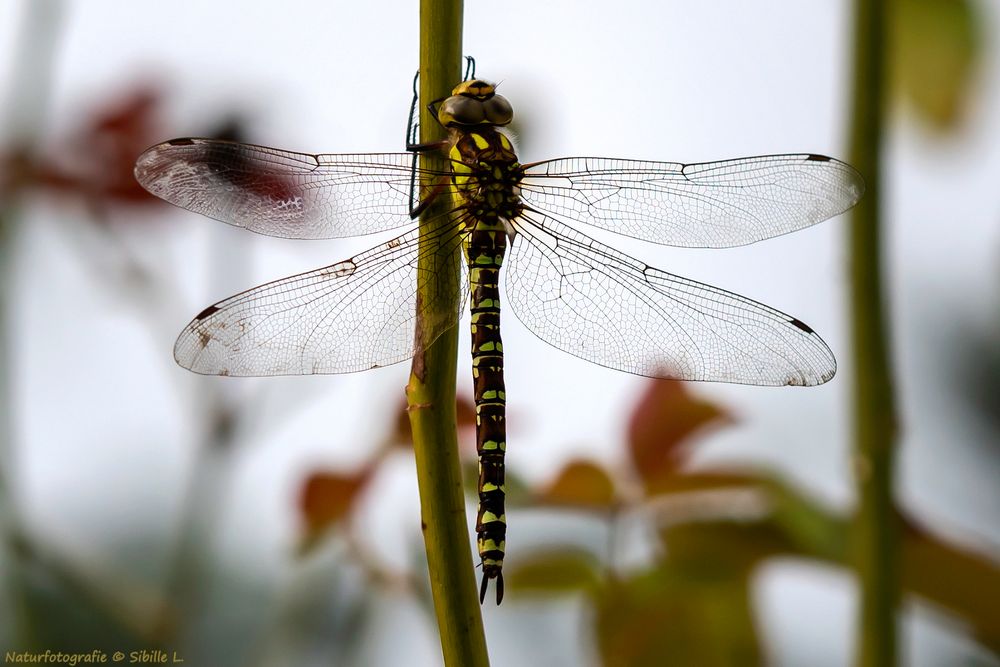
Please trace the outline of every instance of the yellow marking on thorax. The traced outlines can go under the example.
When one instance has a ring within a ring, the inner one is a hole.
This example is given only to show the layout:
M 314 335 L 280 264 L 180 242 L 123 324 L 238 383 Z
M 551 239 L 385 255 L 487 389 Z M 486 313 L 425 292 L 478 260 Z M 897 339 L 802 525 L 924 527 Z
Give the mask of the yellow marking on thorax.
M 481 150 L 484 150 L 489 147 L 489 143 L 487 139 L 478 133 L 472 132 L 470 136 L 473 140 L 477 148 Z

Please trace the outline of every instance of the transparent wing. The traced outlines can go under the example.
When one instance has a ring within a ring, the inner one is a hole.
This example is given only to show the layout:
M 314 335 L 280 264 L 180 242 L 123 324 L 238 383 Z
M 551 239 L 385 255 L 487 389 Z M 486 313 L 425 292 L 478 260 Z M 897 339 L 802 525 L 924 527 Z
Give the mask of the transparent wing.
M 462 238 L 451 228 L 441 232 L 441 246 L 431 254 L 426 270 L 418 274 L 419 247 L 418 230 L 413 231 L 337 264 L 265 284 L 236 295 L 207 308 L 188 324 L 175 343 L 174 356 L 180 365 L 198 373 L 239 376 L 262 376 L 354 372 L 392 364 L 412 357 L 415 352 L 414 334 L 417 309 L 427 321 L 427 345 L 457 322 L 469 289 L 457 270 Z M 435 298 L 418 302 L 417 288 L 423 277 L 445 271 L 445 276 L 453 276 Z M 458 307 L 435 315 L 441 298 L 458 298 Z
M 833 377 L 837 364 L 827 345 L 802 322 L 767 306 L 726 291 L 651 268 L 548 217 L 528 213 L 518 219 L 506 276 L 507 297 L 517 318 L 543 340 L 564 351 L 603 366 L 652 377 L 762 385 L 818 385 Z
M 135 167 L 135 178 L 152 194 L 180 207 L 262 234 L 286 238 L 317 239 L 362 235 L 396 228 L 411 223 L 409 193 L 412 169 L 412 153 L 321 155 L 304 154 L 247 144 L 207 139 L 177 139 L 151 147 L 140 156 Z
M 743 245 L 798 230 L 844 212 L 858 202 L 864 191 L 864 180 L 852 167 L 835 159 L 811 154 L 749 157 L 709 163 L 689 164 L 598 158 L 566 158 L 530 164 L 521 188 L 522 197 L 531 208 L 631 237 L 672 246 L 718 248 Z

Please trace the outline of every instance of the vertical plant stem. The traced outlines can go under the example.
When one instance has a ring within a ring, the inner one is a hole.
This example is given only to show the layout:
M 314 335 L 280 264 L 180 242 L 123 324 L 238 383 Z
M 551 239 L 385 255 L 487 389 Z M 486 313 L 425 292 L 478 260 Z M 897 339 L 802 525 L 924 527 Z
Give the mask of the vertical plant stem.
M 416 334 L 418 345 L 407 389 L 408 408 L 414 444 L 421 508 L 421 517 L 433 598 L 445 664 L 460 667 L 489 665 L 476 586 L 458 448 L 456 417 L 457 327 L 453 327 L 425 349 L 419 343 L 426 323 L 418 318 Z M 461 77 L 462 2 L 458 0 L 422 0 L 420 12 L 420 104 L 446 96 Z M 418 303 L 436 303 L 438 308 L 458 310 L 461 304 L 457 303 L 460 262 L 457 252 L 453 256 L 453 271 L 431 270 L 440 267 L 441 257 L 432 245 L 439 242 L 432 234 L 421 235 L 419 270 Z M 421 143 L 427 143 L 444 138 L 444 129 L 425 107 L 420 114 Z M 449 208 L 450 196 L 440 195 L 422 216 L 422 222 L 433 218 Z M 447 168 L 440 156 L 432 153 L 421 155 L 421 167 L 440 172 Z M 422 182 L 424 191 L 431 183 Z
M 888 353 L 886 310 L 881 274 L 881 156 L 886 88 L 887 0 L 855 0 L 854 96 L 851 136 L 851 161 L 867 180 L 866 195 L 853 212 L 850 229 L 852 337 L 855 361 L 854 412 L 854 463 L 859 505 L 855 518 L 853 547 L 861 591 L 860 629 L 857 664 L 866 667 L 895 665 L 897 661 L 897 610 L 900 597 L 899 578 L 899 528 L 893 502 L 893 468 L 895 444 L 895 411 Z

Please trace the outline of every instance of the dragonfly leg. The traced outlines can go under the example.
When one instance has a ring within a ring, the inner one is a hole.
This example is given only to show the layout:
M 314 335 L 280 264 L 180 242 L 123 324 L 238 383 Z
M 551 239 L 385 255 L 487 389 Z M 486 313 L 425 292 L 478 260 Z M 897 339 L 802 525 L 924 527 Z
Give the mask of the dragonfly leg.
M 419 99 L 418 81 L 420 73 L 417 69 L 413 82 L 413 94 L 408 119 L 406 137 L 406 150 L 414 153 L 434 151 L 446 145 L 448 141 L 432 142 L 423 144 L 419 143 L 418 131 L 419 127 L 419 122 L 416 115 L 416 110 Z M 448 98 L 442 97 L 431 102 L 426 106 L 436 121 L 438 116 L 436 105 Z
M 407 144 L 406 149 L 408 151 L 416 154 L 436 151 L 448 146 L 449 142 L 447 139 L 428 143 Z
M 408 146 L 415 145 L 417 142 L 418 123 L 416 121 L 416 109 L 419 97 L 418 82 L 420 73 L 419 68 L 415 74 L 413 81 L 413 97 L 411 103 L 408 120 L 405 143 Z
M 448 179 L 442 179 L 435 184 L 428 195 L 421 200 L 416 206 L 411 209 L 410 214 L 411 219 L 416 219 L 423 213 L 448 185 Z M 413 199 L 411 195 L 411 204 Z

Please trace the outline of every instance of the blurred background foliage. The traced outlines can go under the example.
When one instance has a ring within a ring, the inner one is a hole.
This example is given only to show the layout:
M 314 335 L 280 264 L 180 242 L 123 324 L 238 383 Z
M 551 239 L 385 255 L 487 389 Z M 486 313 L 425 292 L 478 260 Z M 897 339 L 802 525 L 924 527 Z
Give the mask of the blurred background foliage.
M 912 107 L 923 122 L 938 131 L 946 133 L 961 128 L 973 98 L 985 37 L 981 32 L 980 10 L 972 0 L 895 0 L 887 4 L 890 12 L 891 68 L 895 94 Z
M 193 425 L 196 470 L 172 536 L 133 527 L 114 560 L 64 555 L 57 545 L 38 540 L 17 509 L 9 360 L 4 358 L 1 501 L 4 544 L 0 639 L 4 650 L 182 649 L 188 665 L 261 664 L 370 664 L 374 655 L 367 644 L 387 641 L 399 619 L 384 608 L 409 599 L 403 619 L 426 631 L 434 626 L 418 528 L 399 536 L 392 562 L 369 548 L 367 498 L 377 491 L 386 469 L 410 464 L 408 423 L 402 408 L 380 447 L 354 468 L 321 466 L 305 471 L 298 483 L 298 574 L 282 584 L 278 603 L 251 569 L 232 568 L 206 550 L 236 446 L 260 428 L 259 413 L 274 399 L 267 388 L 247 392 L 204 381 L 193 395 L 174 385 Z M 604 443 L 614 464 L 582 458 L 566 460 L 553 478 L 535 483 L 508 468 L 510 515 L 527 523 L 536 514 L 542 527 L 507 565 L 508 606 L 583 601 L 586 611 L 578 620 L 583 653 L 603 665 L 750 665 L 767 661 L 768 651 L 755 609 L 755 579 L 767 562 L 796 560 L 848 571 L 850 510 L 833 509 L 766 467 L 698 463 L 698 448 L 739 420 L 728 407 L 702 398 L 680 383 L 650 382 L 633 408 L 623 441 Z M 134 183 L 131 167 L 140 151 L 165 138 L 166 89 L 144 81 L 93 92 L 99 101 L 53 138 L 13 132 L 0 137 L 0 223 L 8 310 L 18 233 L 24 210 L 41 202 L 73 212 L 64 230 L 80 262 L 110 301 L 129 304 L 159 348 L 168 349 L 185 312 L 171 268 L 143 248 L 158 241 L 157 211 L 164 206 Z M 981 30 L 981 6 L 970 0 L 896 0 L 892 4 L 892 98 L 942 140 L 961 134 L 982 81 L 981 58 L 992 37 Z M 1000 575 L 996 552 L 974 551 L 923 525 L 900 506 L 903 592 L 940 610 L 950 632 L 966 633 L 995 655 L 1000 653 Z M 941 378 L 942 390 L 963 394 L 967 419 L 978 422 L 993 461 L 1000 438 L 1000 315 L 986 325 L 969 323 L 952 346 L 954 375 Z M 251 134 L 235 109 L 206 117 L 198 135 L 238 139 Z M 460 428 L 466 444 L 470 504 L 475 496 L 474 410 L 460 400 Z M 229 250 L 209 250 L 229 275 L 240 273 Z M 23 42 L 45 45 L 45 35 L 23 34 Z M 547 529 L 568 520 L 583 531 Z M 25 21 L 25 31 L 56 29 Z

